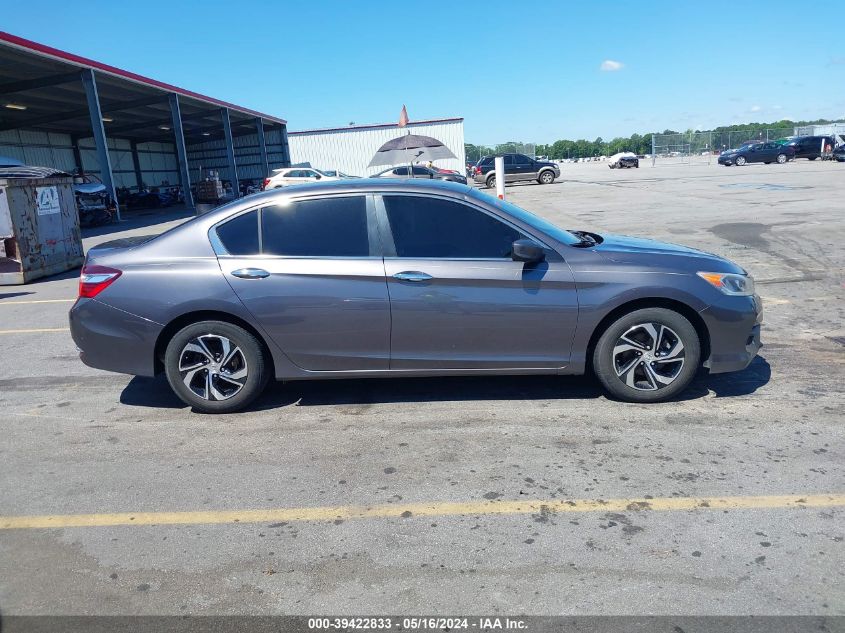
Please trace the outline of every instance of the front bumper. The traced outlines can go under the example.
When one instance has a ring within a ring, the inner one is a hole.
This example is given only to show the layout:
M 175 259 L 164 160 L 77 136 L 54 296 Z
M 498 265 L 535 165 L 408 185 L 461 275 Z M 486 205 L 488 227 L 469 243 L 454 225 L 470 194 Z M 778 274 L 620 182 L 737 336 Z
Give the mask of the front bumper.
M 733 164 L 735 157 L 721 157 L 721 155 L 718 159 L 718 164 L 729 166 Z
M 709 368 L 710 373 L 722 373 L 743 370 L 750 364 L 762 346 L 761 337 L 761 327 L 763 315 L 762 301 L 757 294 L 752 297 L 744 297 L 724 296 L 720 301 L 700 312 L 710 334 L 710 355 L 703 365 Z
M 155 376 L 154 352 L 157 339 L 164 326 L 154 322 L 112 307 L 95 299 L 84 299 L 78 299 L 69 312 L 69 320 L 71 335 L 79 351 L 82 362 L 93 368 L 122 373 L 146 376 Z

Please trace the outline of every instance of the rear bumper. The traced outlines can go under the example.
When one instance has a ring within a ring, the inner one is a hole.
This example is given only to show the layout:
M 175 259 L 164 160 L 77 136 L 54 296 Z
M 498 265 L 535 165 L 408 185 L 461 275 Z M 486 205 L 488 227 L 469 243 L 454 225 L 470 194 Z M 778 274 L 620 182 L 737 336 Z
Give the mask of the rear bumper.
M 163 327 L 159 324 L 107 305 L 94 299 L 79 299 L 70 310 L 69 317 L 71 335 L 79 351 L 82 362 L 93 368 L 122 373 L 146 376 L 155 376 L 154 350 L 156 341 Z
M 704 320 L 710 334 L 710 355 L 703 365 L 713 373 L 722 373 L 742 370 L 750 364 L 762 346 L 761 337 L 761 328 L 763 311 L 760 296 L 752 297 L 734 297 L 726 296 L 720 302 L 705 309 L 700 314 Z

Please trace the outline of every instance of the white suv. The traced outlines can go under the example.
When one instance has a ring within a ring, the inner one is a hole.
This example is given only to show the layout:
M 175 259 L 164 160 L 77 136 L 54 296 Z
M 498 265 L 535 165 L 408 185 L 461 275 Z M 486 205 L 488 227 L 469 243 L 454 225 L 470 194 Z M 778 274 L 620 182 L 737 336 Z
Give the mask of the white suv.
M 340 179 L 339 178 L 327 175 L 314 168 L 291 167 L 273 170 L 273 176 L 264 180 L 263 187 L 264 190 L 275 189 L 297 184 L 310 183 L 319 181 L 324 182 Z

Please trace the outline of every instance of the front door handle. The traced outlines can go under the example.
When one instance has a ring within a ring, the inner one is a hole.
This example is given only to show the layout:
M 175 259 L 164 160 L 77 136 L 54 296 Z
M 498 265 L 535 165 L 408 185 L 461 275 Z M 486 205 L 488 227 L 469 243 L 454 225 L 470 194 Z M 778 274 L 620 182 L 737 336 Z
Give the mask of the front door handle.
M 256 268 L 241 268 L 230 272 L 233 276 L 244 279 L 259 279 L 269 277 L 270 273 L 265 270 Z
M 403 271 L 393 275 L 393 278 L 401 281 L 416 282 L 424 282 L 432 279 L 432 276 L 420 271 Z

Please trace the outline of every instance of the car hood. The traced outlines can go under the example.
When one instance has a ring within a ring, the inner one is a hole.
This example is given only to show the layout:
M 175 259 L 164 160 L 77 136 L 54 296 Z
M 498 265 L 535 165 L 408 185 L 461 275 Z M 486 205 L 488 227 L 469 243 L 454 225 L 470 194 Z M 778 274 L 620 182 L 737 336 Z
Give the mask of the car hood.
M 682 272 L 696 272 L 701 271 L 745 274 L 742 268 L 729 260 L 707 252 L 680 245 L 648 239 L 621 235 L 601 234 L 602 242 L 593 248 L 606 259 L 619 263 L 641 266 L 646 269 Z

